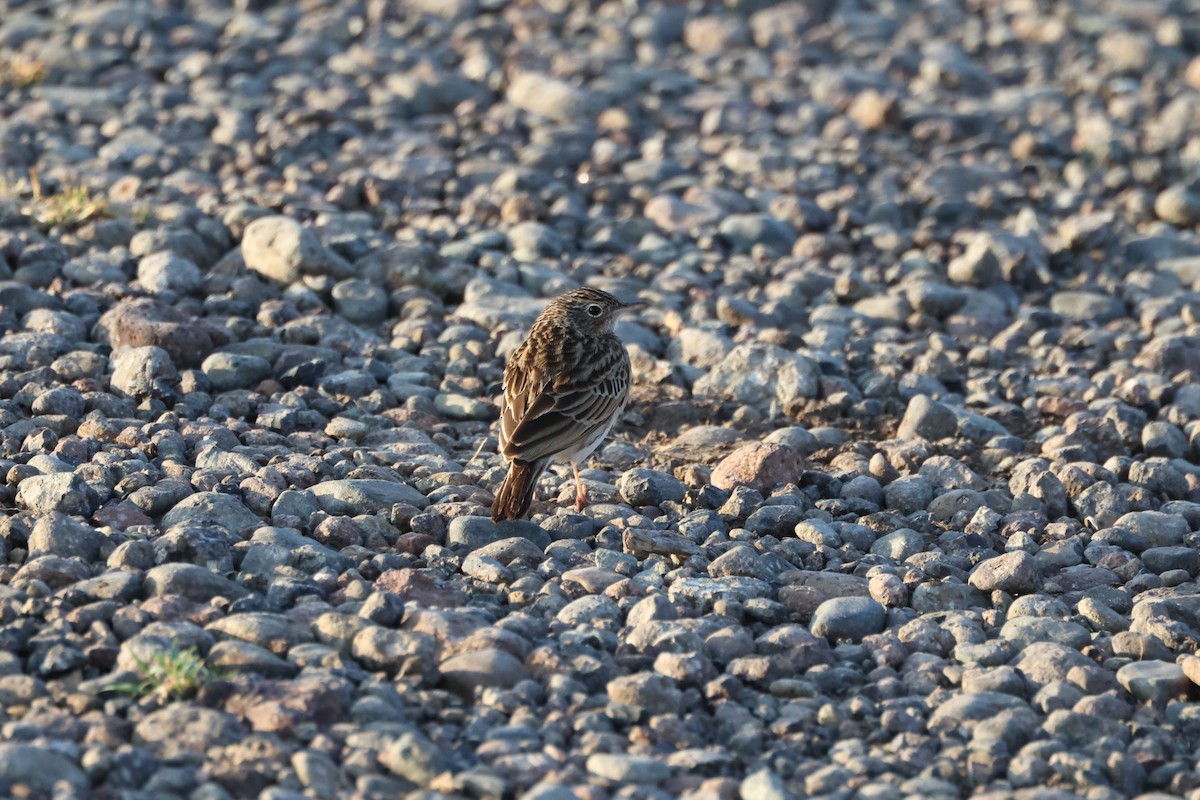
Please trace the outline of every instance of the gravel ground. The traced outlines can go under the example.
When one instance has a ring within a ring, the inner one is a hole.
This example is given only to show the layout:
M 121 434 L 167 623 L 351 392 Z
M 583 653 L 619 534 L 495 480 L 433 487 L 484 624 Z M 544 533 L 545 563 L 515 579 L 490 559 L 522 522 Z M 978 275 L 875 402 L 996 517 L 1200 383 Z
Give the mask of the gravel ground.
M 1200 798 L 1200 466 L 1200 7 L 1183 0 L 868 2 L 469 0 L 63 2 L 0 0 L 0 737 L 0 796 L 156 800 L 337 798 L 722 799 Z M 650 306 L 617 328 L 632 353 L 637 390 L 616 434 L 583 473 L 595 505 L 576 515 L 568 470 L 546 475 L 531 520 L 493 525 L 486 513 L 502 472 L 493 426 L 502 364 L 548 296 L 587 283 Z

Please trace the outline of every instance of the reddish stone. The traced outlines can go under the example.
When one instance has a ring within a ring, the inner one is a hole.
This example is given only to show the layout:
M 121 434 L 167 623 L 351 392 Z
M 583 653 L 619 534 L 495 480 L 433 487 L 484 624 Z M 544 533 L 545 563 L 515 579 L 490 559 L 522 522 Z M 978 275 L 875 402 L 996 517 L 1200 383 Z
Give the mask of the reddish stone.
M 180 595 L 162 595 L 147 598 L 139 607 L 141 611 L 158 620 L 169 622 L 186 621 L 202 627 L 224 617 L 221 610 L 208 604 L 195 602 Z
M 405 600 L 422 606 L 443 607 L 458 607 L 464 605 L 467 599 L 462 591 L 445 585 L 433 577 L 430 573 L 420 570 L 404 568 L 385 571 L 374 583 L 374 588 L 398 595 Z
M 234 694 L 225 702 L 225 710 L 245 720 L 254 731 L 265 732 L 288 733 L 300 724 L 311 723 L 330 725 L 343 719 L 351 704 L 353 686 L 345 679 L 327 674 L 308 674 L 289 681 L 259 682 L 248 690 Z
M 229 341 L 228 334 L 211 323 L 193 317 L 173 307 L 148 298 L 137 298 L 121 302 L 101 316 L 95 327 L 94 335 L 97 341 L 108 344 L 115 349 L 121 346 L 158 346 L 167 352 L 176 366 L 199 366 L 205 357 Z
M 430 545 L 436 544 L 436 540 L 430 535 L 423 533 L 410 532 L 401 535 L 398 537 L 395 545 L 398 550 L 413 555 L 419 555 Z
M 720 462 L 711 475 L 712 484 L 722 489 L 731 490 L 738 486 L 748 486 L 766 494 L 778 486 L 796 482 L 804 466 L 803 457 L 794 449 L 781 445 L 762 442 L 756 442 L 740 447 Z
M 127 499 L 116 504 L 103 507 L 94 512 L 92 520 L 96 525 L 112 527 L 117 530 L 125 530 L 134 526 L 153 524 L 153 520 Z
M 331 516 L 321 521 L 313 531 L 312 538 L 325 545 L 338 550 L 348 546 L 362 544 L 362 529 L 353 519 L 343 516 Z

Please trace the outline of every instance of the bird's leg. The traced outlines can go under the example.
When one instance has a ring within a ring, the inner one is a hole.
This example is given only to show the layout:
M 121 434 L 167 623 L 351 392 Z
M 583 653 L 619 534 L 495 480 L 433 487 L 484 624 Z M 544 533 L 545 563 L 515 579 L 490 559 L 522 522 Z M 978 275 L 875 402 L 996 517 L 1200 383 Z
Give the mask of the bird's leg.
M 588 503 L 586 492 L 580 476 L 577 464 L 572 461 L 572 466 L 577 487 L 576 507 L 576 511 L 580 512 Z

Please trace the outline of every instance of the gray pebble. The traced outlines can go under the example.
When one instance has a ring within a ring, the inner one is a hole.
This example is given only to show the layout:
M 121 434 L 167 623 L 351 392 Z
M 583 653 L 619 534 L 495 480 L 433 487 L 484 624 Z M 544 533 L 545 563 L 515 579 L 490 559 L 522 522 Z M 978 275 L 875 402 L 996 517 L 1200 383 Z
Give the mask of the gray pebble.
M 1174 225 L 1185 227 L 1193 227 L 1200 222 L 1200 196 L 1185 184 L 1174 184 L 1158 194 L 1154 202 L 1154 212 L 1161 219 Z
M 148 570 L 145 579 L 145 587 L 150 596 L 179 595 L 198 602 L 206 602 L 213 597 L 240 598 L 249 594 L 244 588 L 224 577 L 199 566 L 191 564 L 164 564 Z
M 137 399 L 168 394 L 178 378 L 178 374 L 169 354 L 161 348 L 152 345 L 141 347 L 122 347 L 115 350 L 111 356 L 112 372 L 110 382 L 113 387 L 124 394 Z
M 47 475 L 33 475 L 22 480 L 18 486 L 17 503 L 35 514 L 47 514 L 58 512 L 68 515 L 86 517 L 98 506 L 98 495 L 79 475 L 67 472 Z
M 651 505 L 657 506 L 665 502 L 682 502 L 686 493 L 686 488 L 683 483 L 670 474 L 650 469 L 632 469 L 624 472 L 617 483 L 617 487 L 624 501 L 635 507 Z
M 842 597 L 828 599 L 819 605 L 813 615 L 810 625 L 813 634 L 835 640 L 859 641 L 864 637 L 882 630 L 886 620 L 886 612 L 882 605 L 872 599 L 863 597 Z
M 55 750 L 19 742 L 0 743 L 0 780 L 29 787 L 35 791 L 49 793 L 60 780 L 76 791 L 87 791 L 90 784 L 88 777 L 73 759 Z
M 762 245 L 779 254 L 789 253 L 796 238 L 795 232 L 785 223 L 765 214 L 733 214 L 726 217 L 718 226 L 718 232 L 728 243 L 735 252 L 747 252 L 755 245 Z
M 985 592 L 1000 591 L 1015 595 L 1032 593 L 1041 589 L 1043 581 L 1040 567 L 1036 559 L 1027 552 L 1017 550 L 980 562 L 972 572 L 970 578 L 971 585 Z
M 186 295 L 200 288 L 204 279 L 199 267 L 192 262 L 172 252 L 157 252 L 146 255 L 139 260 L 137 267 L 137 279 L 142 288 L 153 294 L 175 293 Z
M 963 254 L 951 260 L 948 266 L 947 276 L 953 281 L 979 287 L 985 287 L 1001 279 L 1000 261 L 995 251 L 994 241 L 986 234 L 979 234 L 972 239 Z
M 656 784 L 666 780 L 671 774 L 671 769 L 667 764 L 656 758 L 633 756 L 621 754 L 611 754 L 597 753 L 588 757 L 586 764 L 587 772 L 597 778 L 618 783 L 625 783 L 639 785 Z
M 435 674 L 436 665 L 434 639 L 427 634 L 383 628 L 371 625 L 360 630 L 350 642 L 350 655 L 363 664 L 367 669 L 384 671 L 391 675 L 418 676 Z
M 381 288 L 369 282 L 357 279 L 350 279 L 338 282 L 332 289 L 332 298 L 336 312 L 350 322 L 362 325 L 375 325 L 383 321 L 387 316 L 389 304 L 388 296 Z
M 932 440 L 936 440 L 952 436 L 957 429 L 957 420 L 952 411 L 944 405 L 922 394 L 918 394 L 911 399 L 896 434 L 898 438 L 904 439 L 918 437 Z
M 1188 452 L 1187 437 L 1176 427 L 1168 422 L 1148 422 L 1142 430 L 1142 446 L 1148 456 L 1162 456 L 1168 458 L 1183 458 Z
M 137 723 L 134 731 L 135 741 L 146 747 L 161 758 L 195 758 L 201 756 L 211 747 L 231 744 L 246 735 L 246 731 L 231 714 L 189 703 L 173 703 L 150 713 Z
M 201 368 L 215 391 L 251 388 L 271 374 L 271 364 L 266 360 L 256 356 L 242 355 L 226 352 L 218 352 L 209 356 L 203 361 Z
M 106 537 L 95 529 L 59 512 L 52 512 L 36 521 L 28 540 L 28 550 L 32 556 L 44 554 L 78 558 L 86 562 L 98 560 L 101 549 L 106 543 Z
M 255 220 L 246 227 L 241 244 L 241 255 L 248 268 L 269 279 L 285 284 L 293 283 L 305 274 L 347 274 L 350 268 L 342 259 L 329 251 L 320 243 L 310 229 L 287 217 L 281 216 L 267 216 Z

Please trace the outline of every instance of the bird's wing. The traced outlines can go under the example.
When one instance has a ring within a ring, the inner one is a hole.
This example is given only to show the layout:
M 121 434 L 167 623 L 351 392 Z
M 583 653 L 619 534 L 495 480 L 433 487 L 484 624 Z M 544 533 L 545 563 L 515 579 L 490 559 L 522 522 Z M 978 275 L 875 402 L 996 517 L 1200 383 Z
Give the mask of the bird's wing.
M 505 401 L 502 409 L 501 432 L 502 452 L 506 458 L 530 461 L 551 457 L 571 449 L 587 440 L 621 410 L 628 398 L 630 381 L 629 364 L 622 345 L 614 340 L 615 347 L 602 348 L 574 367 L 558 369 L 554 378 L 529 370 L 513 369 L 512 381 L 506 379 Z

